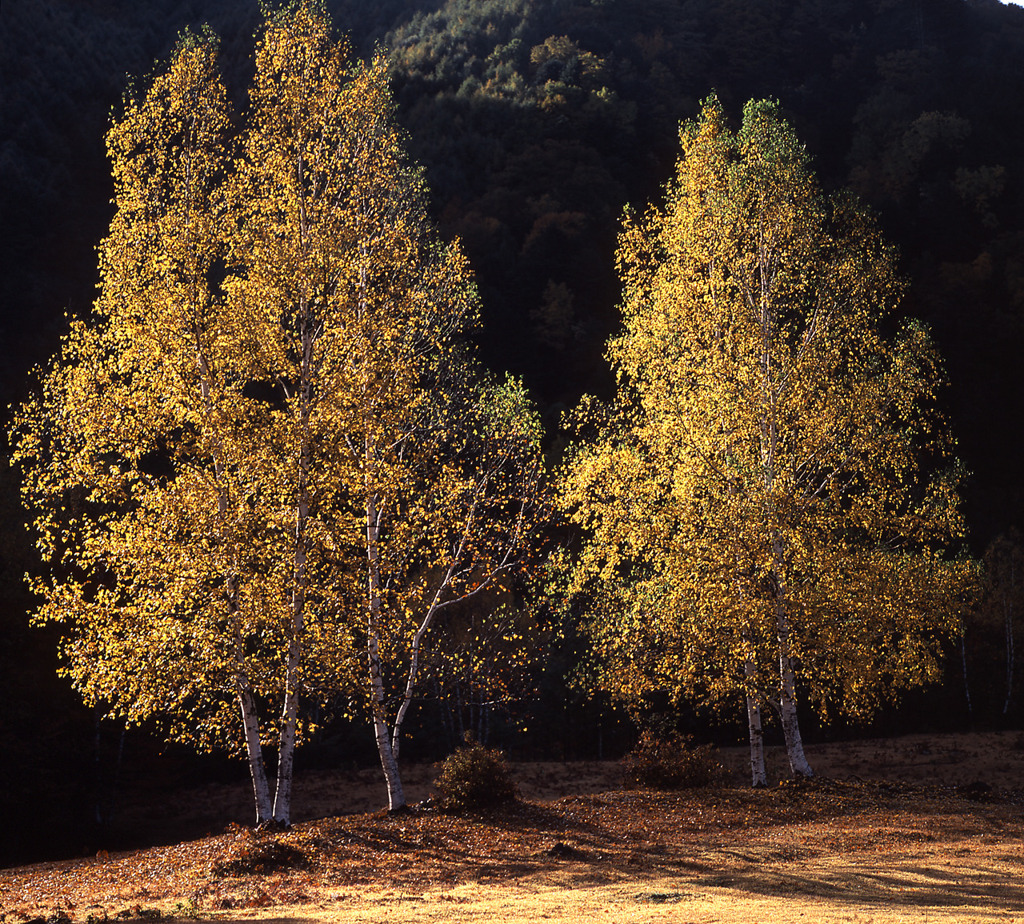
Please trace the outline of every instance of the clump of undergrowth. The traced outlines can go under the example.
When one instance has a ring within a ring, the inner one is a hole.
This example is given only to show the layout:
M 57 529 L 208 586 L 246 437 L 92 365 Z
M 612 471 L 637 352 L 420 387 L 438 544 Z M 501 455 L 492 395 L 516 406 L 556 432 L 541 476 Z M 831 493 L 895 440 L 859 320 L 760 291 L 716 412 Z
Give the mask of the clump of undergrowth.
M 675 732 L 658 734 L 650 730 L 645 730 L 634 748 L 621 761 L 623 780 L 627 786 L 657 789 L 675 789 L 705 787 L 723 783 L 727 772 L 714 757 L 711 745 L 694 745 L 692 739 Z
M 284 870 L 309 868 L 310 862 L 305 852 L 274 837 L 267 837 L 259 832 L 247 831 L 233 841 L 220 857 L 215 860 L 211 866 L 211 871 L 214 876 L 240 876 L 255 874 L 263 875 Z
M 485 808 L 513 801 L 518 797 L 517 788 L 511 777 L 511 771 L 502 751 L 495 749 L 488 749 L 474 739 L 471 733 L 467 733 L 464 746 L 460 747 L 442 763 L 439 775 L 435 781 L 437 803 L 442 810 L 457 811 Z

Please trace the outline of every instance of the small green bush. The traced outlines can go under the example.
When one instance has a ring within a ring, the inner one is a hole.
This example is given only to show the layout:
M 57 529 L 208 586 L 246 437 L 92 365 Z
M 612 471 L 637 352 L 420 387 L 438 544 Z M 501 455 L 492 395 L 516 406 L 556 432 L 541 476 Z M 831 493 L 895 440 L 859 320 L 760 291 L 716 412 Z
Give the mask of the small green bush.
M 488 749 L 474 740 L 471 734 L 467 733 L 465 746 L 459 748 L 442 763 L 440 773 L 435 782 L 437 800 L 440 808 L 447 811 L 458 811 L 485 808 L 517 799 L 517 788 L 511 777 L 510 769 L 502 752 L 495 749 Z
M 714 759 L 711 745 L 694 746 L 691 738 L 675 733 L 660 736 L 647 729 L 642 734 L 636 746 L 622 759 L 622 775 L 627 786 L 660 789 L 674 789 L 706 787 L 720 783 L 725 779 L 725 769 Z

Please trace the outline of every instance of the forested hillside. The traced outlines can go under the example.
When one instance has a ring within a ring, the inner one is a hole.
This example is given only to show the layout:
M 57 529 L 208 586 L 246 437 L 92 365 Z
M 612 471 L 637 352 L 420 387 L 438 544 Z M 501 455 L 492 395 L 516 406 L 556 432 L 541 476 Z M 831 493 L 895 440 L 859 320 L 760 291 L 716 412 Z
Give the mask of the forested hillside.
M 811 154 L 826 191 L 849 187 L 875 210 L 888 238 L 898 246 L 909 288 L 902 312 L 928 322 L 947 364 L 949 385 L 942 396 L 966 469 L 965 514 L 975 555 L 1024 520 L 1024 433 L 1018 423 L 1024 395 L 1018 360 L 1024 350 L 1024 10 L 989 0 L 337 0 L 325 4 L 361 56 L 382 45 L 391 63 L 400 121 L 424 173 L 442 235 L 460 236 L 480 286 L 483 322 L 477 336 L 486 365 L 523 376 L 542 412 L 552 458 L 561 451 L 560 415 L 585 391 L 608 394 L 611 384 L 602 350 L 617 325 L 618 286 L 613 255 L 623 207 L 656 200 L 678 154 L 678 126 L 713 89 L 734 116 L 748 98 L 775 98 Z M 0 18 L 0 390 L 5 407 L 28 394 L 31 368 L 55 353 L 67 314 L 84 317 L 96 293 L 96 247 L 110 224 L 112 187 L 102 139 L 132 75 L 140 79 L 169 54 L 181 29 L 209 24 L 221 37 L 229 93 L 241 104 L 250 77 L 253 36 L 260 20 L 259 5 L 235 0 L 4 0 Z M 54 675 L 54 639 L 25 625 L 30 602 L 20 577 L 34 561 L 11 470 L 0 471 L 0 581 L 0 751 L 0 809 L 8 820 L 30 816 L 44 801 L 65 817 L 54 837 L 73 850 L 85 844 L 97 801 L 92 770 L 80 770 L 109 744 Z M 968 721 L 959 658 L 949 662 L 946 688 L 933 694 L 949 721 Z M 985 649 L 965 652 L 980 685 Z M 44 848 L 26 832 L 12 849 Z M 974 691 L 977 711 L 988 701 L 983 689 Z M 982 721 L 1003 720 L 997 708 Z

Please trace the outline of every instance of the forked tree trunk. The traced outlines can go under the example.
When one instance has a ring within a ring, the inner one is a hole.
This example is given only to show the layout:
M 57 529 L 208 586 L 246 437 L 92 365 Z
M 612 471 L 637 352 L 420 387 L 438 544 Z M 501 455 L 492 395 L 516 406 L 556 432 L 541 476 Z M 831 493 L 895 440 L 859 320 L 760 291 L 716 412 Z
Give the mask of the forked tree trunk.
M 226 582 L 226 592 L 229 610 L 233 621 L 236 672 L 235 683 L 242 719 L 245 744 L 254 793 L 257 825 L 265 823 L 273 817 L 273 809 L 261 744 L 258 712 L 245 661 L 244 648 L 239 626 L 236 579 L 232 574 Z
M 235 685 L 242 721 L 246 752 L 253 787 L 257 827 L 274 818 L 274 808 L 262 752 L 257 705 L 245 664 L 244 648 L 239 627 L 237 573 L 230 573 L 225 581 L 225 596 L 233 626 L 236 668 Z M 207 415 L 212 419 L 214 412 L 211 381 L 213 377 L 207 355 L 197 340 L 196 360 L 202 398 Z M 228 499 L 222 484 L 224 469 L 222 440 L 215 435 L 214 470 L 218 485 L 218 519 L 223 523 L 227 515 Z
M 236 668 L 235 685 L 242 721 L 247 758 L 253 787 L 257 826 L 273 818 L 273 805 L 262 752 L 257 705 L 245 665 L 245 658 L 239 624 L 237 574 L 230 572 L 225 581 L 225 597 L 233 626 Z M 196 350 L 196 362 L 203 404 L 209 418 L 213 419 L 212 382 L 213 376 L 207 355 L 197 337 Z M 227 516 L 228 499 L 222 484 L 224 469 L 222 440 L 215 434 L 214 443 L 214 471 L 218 486 L 218 519 L 222 524 Z
M 414 636 L 410 654 L 410 663 L 404 691 L 391 732 L 391 742 L 390 747 L 393 760 L 397 763 L 400 752 L 402 728 L 416 690 L 423 643 L 425 637 L 432 626 L 438 611 L 443 607 L 442 596 L 449 583 L 462 556 L 462 551 L 469 534 L 467 529 L 454 553 L 445 577 L 439 582 L 432 600 Z
M 386 719 L 382 714 L 378 713 L 375 702 L 374 717 L 374 728 L 378 751 L 386 782 L 388 797 L 388 808 L 392 813 L 405 807 L 406 801 L 397 759 L 391 746 L 391 740 Z
M 376 632 L 371 630 L 368 642 L 370 667 L 371 693 L 371 706 L 375 738 L 379 757 L 386 782 L 389 811 L 395 811 L 404 807 L 406 803 L 397 757 L 393 748 L 386 715 L 386 700 L 381 673 L 379 653 L 379 642 Z
M 291 625 L 285 677 L 285 692 L 282 710 L 276 789 L 273 812 L 274 821 L 285 826 L 290 825 L 290 806 L 292 791 L 294 757 L 300 696 L 302 647 L 305 616 L 306 584 L 307 579 L 306 526 L 308 515 L 307 483 L 308 461 L 308 446 L 303 445 L 300 455 L 299 493 L 296 520 L 296 540 L 294 556 Z M 303 420 L 304 430 L 308 419 L 304 398 Z

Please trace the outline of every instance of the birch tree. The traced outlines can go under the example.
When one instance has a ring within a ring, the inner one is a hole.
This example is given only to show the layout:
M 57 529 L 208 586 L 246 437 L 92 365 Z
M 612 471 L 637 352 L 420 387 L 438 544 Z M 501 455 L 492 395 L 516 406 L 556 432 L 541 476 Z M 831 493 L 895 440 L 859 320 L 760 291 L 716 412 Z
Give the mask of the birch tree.
M 936 678 L 941 640 L 953 634 L 972 568 L 948 555 L 962 535 L 955 464 L 933 401 L 941 376 L 940 362 L 923 326 L 906 322 L 891 339 L 883 335 L 900 297 L 894 256 L 867 215 L 847 197 L 821 195 L 801 144 L 770 102 L 750 102 L 738 133 L 730 132 L 718 102 L 711 98 L 697 120 L 681 128 L 682 155 L 663 207 L 625 218 L 617 259 L 623 288 L 623 332 L 609 343 L 608 356 L 618 379 L 618 396 L 609 406 L 586 400 L 576 422 L 594 433 L 565 466 L 561 503 L 588 538 L 573 566 L 570 590 L 590 602 L 592 636 L 605 664 L 604 683 L 625 698 L 638 698 L 654 686 L 716 704 L 740 696 L 747 702 L 753 783 L 765 784 L 761 718 L 766 707 L 780 719 L 793 774 L 811 776 L 796 712 L 801 688 L 826 715 L 836 706 L 863 715 L 894 691 Z
M 212 277 L 228 252 L 228 228 L 221 190 L 228 164 L 230 115 L 216 67 L 216 42 L 188 36 L 140 100 L 131 100 L 107 137 L 115 188 L 115 217 L 100 250 L 101 288 L 91 323 L 74 322 L 37 398 L 20 415 L 16 456 L 26 468 L 25 498 L 36 513 L 41 550 L 53 569 L 34 586 L 44 601 L 36 619 L 63 623 L 65 670 L 90 704 L 103 704 L 132 723 L 161 717 L 170 738 L 206 748 L 225 746 L 246 751 L 251 770 L 258 823 L 276 816 L 261 746 L 277 739 L 274 727 L 259 717 L 259 704 L 279 699 L 285 683 L 274 656 L 285 642 L 266 575 L 275 571 L 260 498 L 264 479 L 259 462 L 261 413 L 243 394 L 247 380 L 231 335 L 243 320 L 232 316 Z M 287 808 L 279 798 L 279 819 L 287 821 Z
M 343 52 L 331 37 L 326 18 L 307 5 L 269 28 L 259 53 L 246 153 L 232 187 L 232 211 L 239 216 L 234 258 L 241 270 L 228 279 L 229 302 L 243 318 L 261 312 L 269 321 L 250 325 L 249 351 L 258 377 L 274 385 L 278 483 L 289 487 L 288 523 L 294 523 L 292 637 L 301 639 L 310 587 L 333 587 L 349 613 L 363 613 L 356 635 L 364 640 L 367 676 L 361 695 L 370 713 L 392 810 L 406 804 L 398 765 L 403 725 L 421 684 L 422 653 L 440 612 L 487 589 L 512 588 L 540 507 L 540 424 L 520 383 L 492 381 L 478 369 L 463 337 L 478 315 L 470 271 L 458 247 L 439 244 L 427 220 L 424 184 L 395 123 L 384 58 L 356 67 L 344 81 Z M 289 654 L 289 677 L 298 677 L 299 653 Z
M 426 190 L 395 123 L 384 60 L 353 64 L 319 5 L 311 0 L 268 12 L 257 46 L 255 78 L 241 129 L 233 131 L 211 39 L 190 39 L 109 134 L 118 209 L 101 251 L 102 291 L 90 323 L 74 323 L 35 400 L 22 409 L 14 434 L 50 573 L 35 584 L 44 601 L 36 618 L 66 625 L 65 669 L 87 699 L 135 722 L 160 716 L 171 737 L 206 747 L 228 745 L 249 755 L 258 822 L 289 823 L 294 750 L 303 733 L 304 704 L 362 701 L 372 718 L 393 808 L 405 804 L 397 764 L 402 726 L 421 683 L 420 653 L 440 612 L 484 590 L 511 592 L 540 508 L 539 423 L 519 382 L 492 380 L 477 367 L 464 336 L 478 313 L 473 278 L 458 246 L 440 243 L 426 218 Z M 270 742 L 279 754 L 273 796 L 261 749 Z

